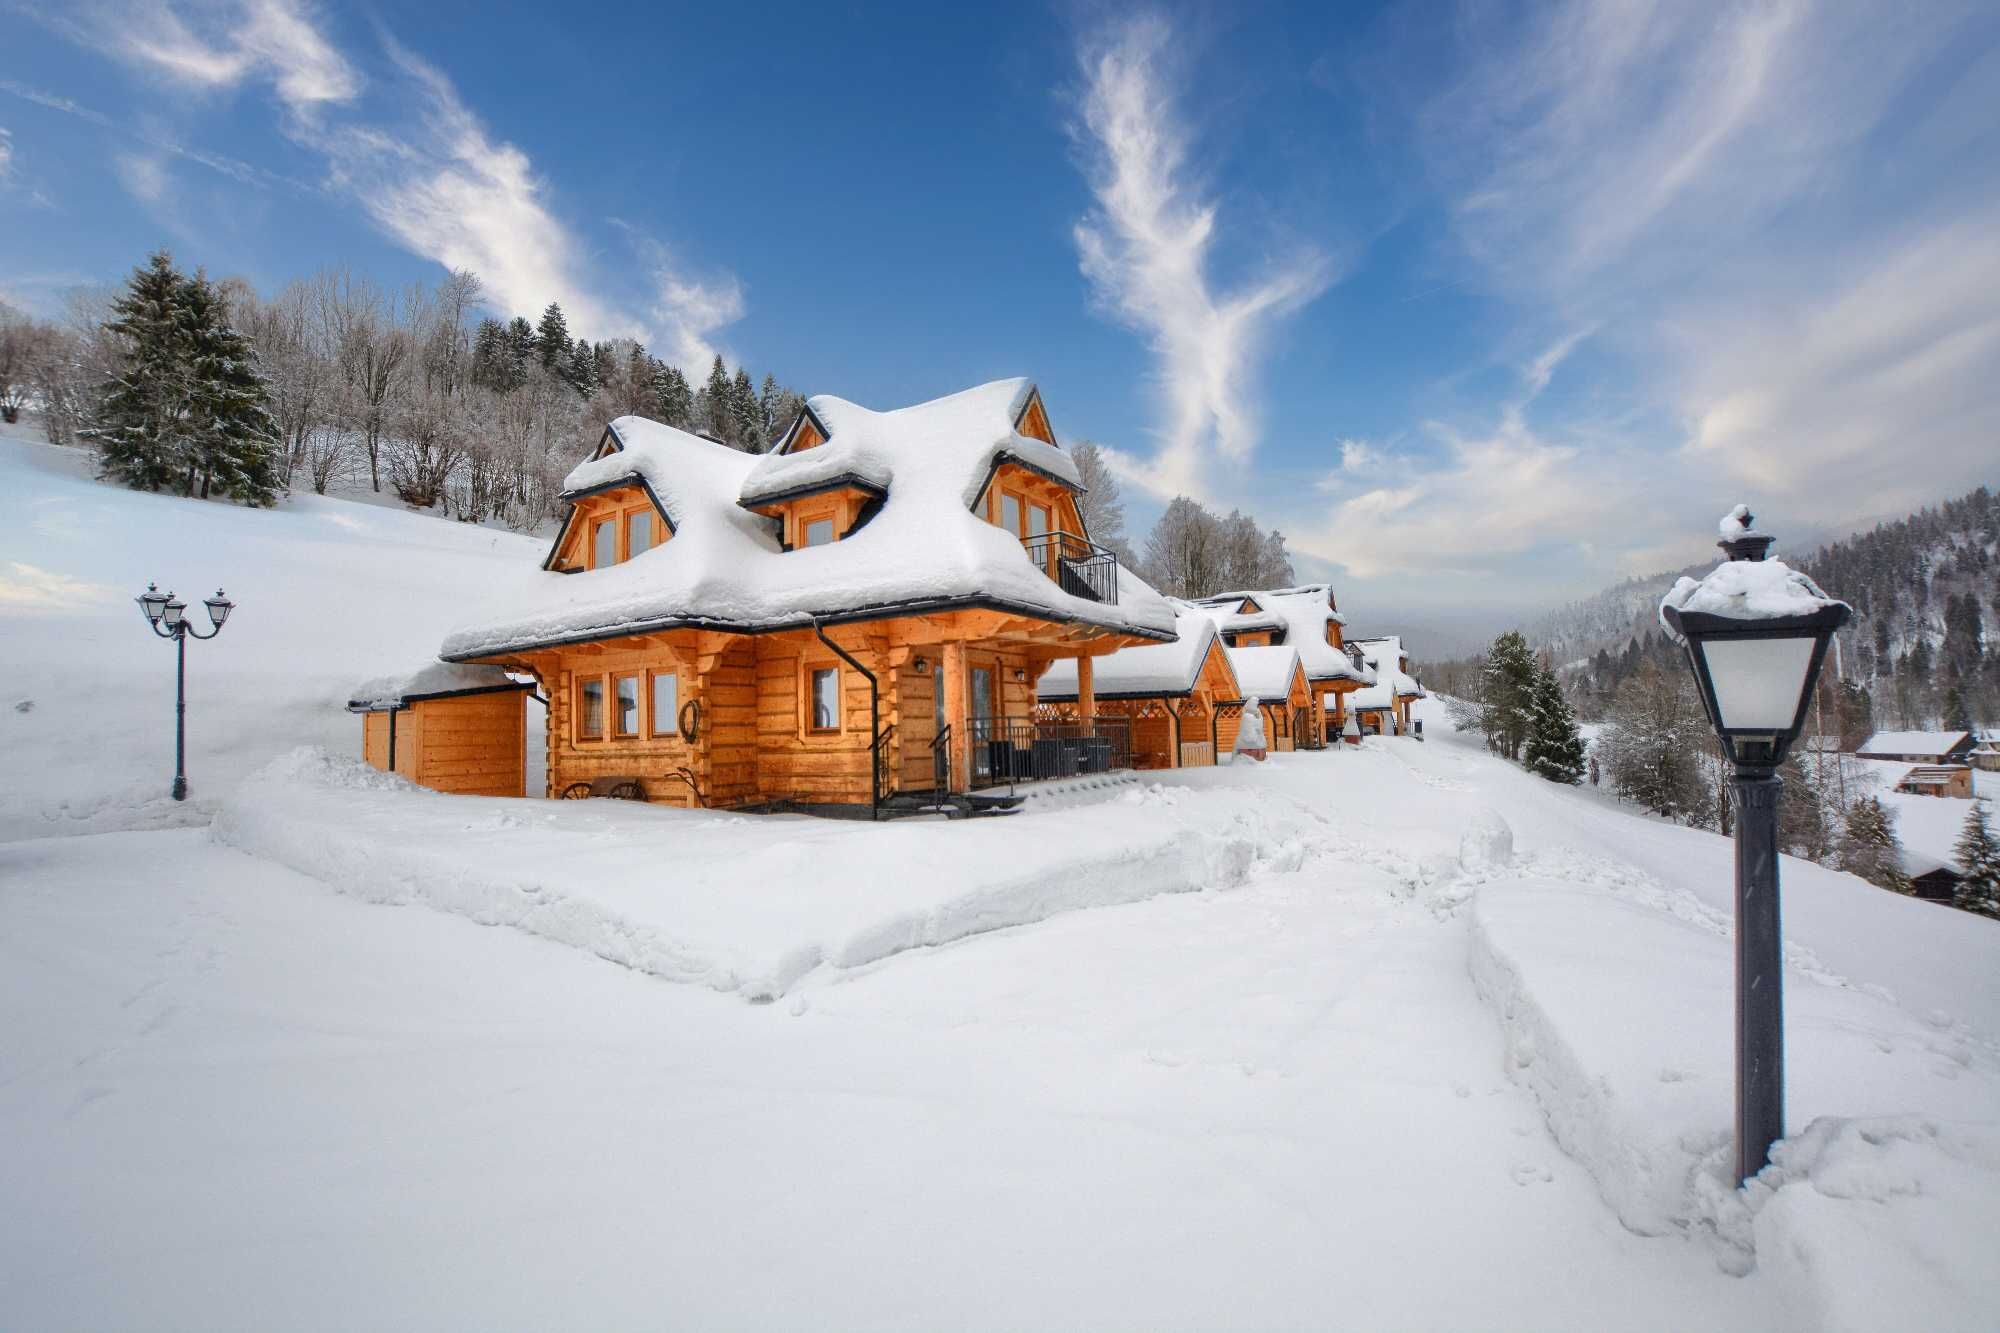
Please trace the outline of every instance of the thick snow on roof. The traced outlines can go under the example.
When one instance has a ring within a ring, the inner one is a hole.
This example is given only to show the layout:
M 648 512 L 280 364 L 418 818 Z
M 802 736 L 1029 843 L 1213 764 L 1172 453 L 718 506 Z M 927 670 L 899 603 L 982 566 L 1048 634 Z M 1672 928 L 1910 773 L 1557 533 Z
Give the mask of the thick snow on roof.
M 1299 654 L 1289 645 L 1268 645 L 1224 649 L 1237 678 L 1240 697 L 1267 701 L 1282 700 L 1289 696 L 1294 675 L 1300 664 Z
M 526 683 L 513 680 L 498 666 L 451 663 L 434 661 L 414 671 L 369 680 L 353 691 L 348 706 L 350 711 L 363 712 L 386 711 L 403 707 L 415 700 L 439 695 L 502 688 L 530 688 Z
M 1223 628 L 1263 628 L 1262 622 L 1275 619 L 1287 628 L 1287 646 L 1296 650 L 1310 682 L 1334 679 L 1368 680 L 1367 674 L 1357 669 L 1344 651 L 1327 643 L 1328 623 L 1344 624 L 1344 617 L 1329 608 L 1330 586 L 1321 584 L 1266 591 L 1238 591 L 1203 599 L 1198 605 Z M 1233 623 L 1244 600 L 1254 600 L 1263 610 L 1249 614 L 1256 625 Z
M 1218 637 L 1215 623 L 1199 608 L 1175 599 L 1164 599 L 1175 612 L 1176 641 L 1132 647 L 1093 658 L 1093 692 L 1098 696 L 1179 696 L 1193 690 L 1210 645 Z M 1074 659 L 1058 659 L 1052 663 L 1037 685 L 1039 699 L 1074 699 L 1079 691 Z
M 1898 731 L 1873 733 L 1855 752 L 1860 756 L 1913 754 L 1922 755 L 1943 755 L 1966 740 L 1969 733 L 1961 730 L 1949 732 Z
M 1164 600 L 1128 570 L 1118 570 L 1118 603 L 1107 605 L 1067 594 L 1028 557 L 1018 540 L 969 510 L 999 452 L 1022 455 L 1044 470 L 1074 477 L 1074 466 L 1059 449 L 1014 435 L 1007 410 L 1026 381 L 1006 381 L 898 412 L 877 413 L 822 396 L 812 403 L 833 434 L 827 443 L 792 457 L 753 457 L 644 418 L 622 417 L 610 426 L 624 447 L 571 472 L 566 489 L 583 489 L 637 475 L 651 486 L 675 526 L 673 538 L 615 567 L 568 575 L 545 573 L 529 584 L 515 614 L 502 621 L 463 628 L 446 638 L 444 656 L 462 658 L 689 623 L 757 630 L 807 624 L 811 618 L 980 599 L 1050 617 L 1154 636 L 1171 634 L 1175 616 Z M 887 498 L 868 525 L 832 544 L 782 552 L 773 522 L 741 507 L 738 497 L 761 488 L 752 475 L 783 491 L 863 468 L 880 481 Z
M 880 413 L 830 395 L 814 396 L 808 404 L 830 434 L 824 443 L 802 452 L 759 457 L 742 488 L 740 499 L 747 505 L 852 476 L 882 491 L 918 472 L 940 474 L 929 478 L 941 491 L 955 483 L 962 508 L 974 503 L 995 461 L 1004 454 L 1081 489 L 1080 475 L 1068 453 L 1046 442 L 1017 434 L 1014 426 L 1035 388 L 1025 377 L 997 381 L 926 403 Z
M 1669 607 L 1685 612 L 1710 613 L 1738 619 L 1771 619 L 1807 615 L 1839 602 L 1827 596 L 1809 577 L 1776 559 L 1723 561 L 1702 580 L 1682 576 L 1661 602 L 1661 624 L 1672 634 L 1673 630 L 1664 613 Z
M 1422 687 L 1400 667 L 1404 654 L 1399 635 L 1354 641 L 1373 670 L 1374 681 L 1346 697 L 1350 710 L 1389 709 L 1396 697 L 1423 697 Z

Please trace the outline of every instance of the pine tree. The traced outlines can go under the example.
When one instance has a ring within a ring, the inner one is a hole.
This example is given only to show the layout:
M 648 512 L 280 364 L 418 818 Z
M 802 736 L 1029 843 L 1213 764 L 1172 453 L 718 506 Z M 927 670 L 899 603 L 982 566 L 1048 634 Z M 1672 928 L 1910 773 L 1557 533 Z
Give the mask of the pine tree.
M 1550 781 L 1571 785 L 1580 785 L 1584 774 L 1585 746 L 1574 714 L 1553 671 L 1541 667 L 1537 672 L 1531 695 L 1529 728 L 1522 762 L 1528 770 Z
M 758 403 L 766 449 L 778 433 L 790 424 L 788 419 L 781 418 L 781 412 L 784 393 L 773 375 L 767 374 L 758 392 Z
M 191 448 L 183 493 L 207 498 L 214 492 L 260 506 L 274 502 L 281 485 L 278 470 L 282 436 L 269 411 L 269 392 L 250 341 L 230 324 L 224 297 L 201 273 L 186 281 L 183 299 L 189 341 L 192 393 L 188 417 Z
M 510 384 L 516 388 L 527 381 L 529 367 L 537 358 L 537 340 L 534 327 L 524 317 L 516 316 L 507 324 L 505 332 L 506 355 L 511 367 Z
M 573 345 L 563 377 L 581 396 L 587 399 L 593 396 L 599 387 L 597 358 L 594 350 L 588 340 L 579 339 Z
M 718 441 L 733 444 L 733 416 L 731 409 L 730 380 L 722 358 L 718 353 L 714 358 L 710 373 L 702 391 L 704 412 L 698 426 Z
M 1901 845 L 1894 829 L 1893 817 L 1875 796 L 1864 796 L 1855 801 L 1848 812 L 1839 847 L 1840 867 L 1879 886 L 1899 892 L 1907 892 L 1907 881 L 1902 868 Z
M 1497 637 L 1487 655 L 1482 672 L 1483 696 L 1483 722 L 1489 746 L 1510 759 L 1518 760 L 1528 734 L 1533 693 L 1539 667 L 1521 632 L 1509 631 Z
M 543 367 L 552 373 L 563 374 L 570 365 L 573 349 L 565 317 L 558 303 L 551 302 L 546 308 L 537 327 L 536 345 Z
M 730 412 L 734 435 L 734 441 L 738 448 L 750 452 L 762 452 L 769 442 L 764 432 L 762 414 L 755 389 L 746 370 L 739 366 L 730 383 Z
M 1990 916 L 2000 916 L 2000 838 L 1993 833 L 1987 801 L 1980 799 L 1974 802 L 1952 852 L 1964 877 L 1953 901 L 1961 908 Z
M 191 338 L 185 319 L 185 280 L 173 267 L 171 256 L 164 250 L 152 254 L 146 267 L 135 270 L 111 311 L 116 317 L 103 326 L 122 353 L 112 379 L 102 389 L 91 424 L 83 433 L 98 448 L 100 476 L 116 479 L 133 488 L 156 491 L 180 477 L 188 457 L 187 418 L 192 395 Z
M 651 385 L 659 420 L 682 430 L 693 429 L 694 409 L 693 397 L 686 379 L 679 369 L 663 362 L 655 362 Z

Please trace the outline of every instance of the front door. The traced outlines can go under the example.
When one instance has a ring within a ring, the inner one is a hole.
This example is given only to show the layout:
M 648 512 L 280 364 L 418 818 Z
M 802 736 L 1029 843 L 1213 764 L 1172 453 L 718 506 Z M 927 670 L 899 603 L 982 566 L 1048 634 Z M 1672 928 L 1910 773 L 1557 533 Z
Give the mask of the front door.
M 987 784 L 992 780 L 992 750 L 989 742 L 1000 738 L 1001 734 L 995 721 L 995 673 L 992 667 L 970 666 L 968 678 L 968 755 L 975 784 Z

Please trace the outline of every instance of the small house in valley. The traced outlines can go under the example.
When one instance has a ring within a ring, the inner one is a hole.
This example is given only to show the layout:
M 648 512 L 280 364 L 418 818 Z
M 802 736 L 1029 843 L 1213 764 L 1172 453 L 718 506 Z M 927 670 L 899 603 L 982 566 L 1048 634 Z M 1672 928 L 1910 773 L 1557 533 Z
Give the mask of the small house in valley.
M 1897 778 L 1894 789 L 1902 794 L 1968 799 L 1973 797 L 1973 769 L 1965 764 L 1918 764 L 1910 767 Z
M 1949 903 L 1955 901 L 1964 876 L 1955 866 L 1934 857 L 1905 852 L 1901 859 L 1911 895 L 1922 899 Z
M 1242 692 L 1215 622 L 1199 607 L 1169 599 L 1175 614 L 1176 637 L 1170 642 L 1135 645 L 1096 659 L 1092 667 L 1094 708 L 1100 720 L 1121 719 L 1130 730 L 1132 765 L 1149 770 L 1215 764 L 1225 719 L 1240 707 Z M 1056 660 L 1037 685 L 1038 705 L 1047 716 L 1058 719 L 1074 718 L 1080 705 L 1079 660 Z
M 1412 703 L 1425 696 L 1421 685 L 1409 672 L 1409 656 L 1396 635 L 1354 641 L 1373 676 L 1372 683 L 1354 692 L 1349 701 L 1362 734 L 1403 735 L 1410 731 Z
M 1131 720 L 1098 714 L 1092 664 L 1106 654 L 1175 639 L 1174 609 L 1091 540 L 1075 502 L 1083 486 L 1033 383 L 1015 378 L 894 411 L 874 411 L 832 396 L 814 396 L 770 453 L 753 456 L 644 418 L 620 417 L 565 482 L 566 520 L 536 578 L 503 616 L 453 632 L 440 655 L 533 677 L 548 700 L 547 781 L 552 794 L 620 785 L 654 802 L 715 807 L 856 810 L 1039 775 L 1129 764 Z M 1072 718 L 1037 716 L 1036 684 L 1060 661 L 1078 681 Z
M 346 707 L 363 716 L 363 754 L 369 765 L 438 791 L 474 795 L 517 796 L 525 795 L 526 749 L 525 708 L 532 683 L 514 679 L 498 667 L 457 665 L 435 662 L 409 675 L 372 680 L 355 691 Z
M 1856 751 L 1858 758 L 1899 761 L 1914 764 L 1938 765 L 1967 763 L 1975 747 L 1975 738 L 1970 731 L 1919 732 L 1915 731 L 1874 732 Z

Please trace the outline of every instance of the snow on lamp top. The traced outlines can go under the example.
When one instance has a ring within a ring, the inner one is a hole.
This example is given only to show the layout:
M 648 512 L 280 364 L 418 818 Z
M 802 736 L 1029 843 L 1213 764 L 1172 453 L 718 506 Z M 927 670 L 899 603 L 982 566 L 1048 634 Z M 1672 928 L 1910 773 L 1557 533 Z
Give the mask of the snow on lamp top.
M 1754 530 L 1754 518 L 1747 506 L 1739 504 L 1723 517 L 1718 526 L 1727 559 L 1701 580 L 1682 576 L 1661 601 L 1659 621 L 1677 643 L 1684 639 L 1666 611 L 1715 615 L 1734 620 L 1774 620 L 1811 615 L 1831 606 L 1846 605 L 1824 593 L 1807 575 L 1765 555 L 1775 539 Z

